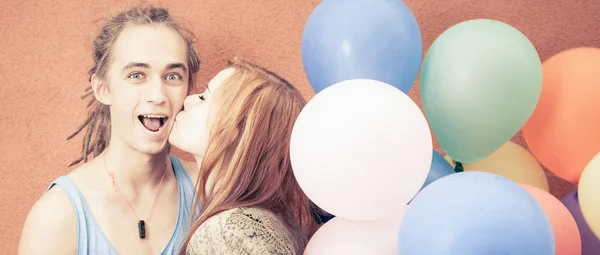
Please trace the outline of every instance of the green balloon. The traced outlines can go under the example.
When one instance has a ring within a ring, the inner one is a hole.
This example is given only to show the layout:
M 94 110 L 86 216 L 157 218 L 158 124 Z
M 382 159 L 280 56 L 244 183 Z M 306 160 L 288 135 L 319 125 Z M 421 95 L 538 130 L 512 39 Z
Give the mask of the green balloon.
M 542 64 L 536 49 L 526 36 L 512 26 L 498 21 L 486 19 L 475 19 L 456 24 L 445 31 L 434 41 L 425 57 L 420 76 L 420 91 L 425 114 L 433 132 L 443 150 L 454 160 L 465 163 L 473 163 L 488 156 L 508 141 L 522 128 L 533 112 L 541 95 L 542 83 Z

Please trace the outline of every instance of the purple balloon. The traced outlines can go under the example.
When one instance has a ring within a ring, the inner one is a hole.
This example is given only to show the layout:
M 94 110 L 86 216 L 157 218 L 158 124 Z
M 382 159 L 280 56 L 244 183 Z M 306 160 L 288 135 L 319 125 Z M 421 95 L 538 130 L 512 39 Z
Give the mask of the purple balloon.
M 581 236 L 582 246 L 582 255 L 598 255 L 600 252 L 600 241 L 594 234 L 589 227 L 584 219 L 579 205 L 577 189 L 575 189 L 564 196 L 561 201 L 568 209 L 570 211 L 576 222 Z

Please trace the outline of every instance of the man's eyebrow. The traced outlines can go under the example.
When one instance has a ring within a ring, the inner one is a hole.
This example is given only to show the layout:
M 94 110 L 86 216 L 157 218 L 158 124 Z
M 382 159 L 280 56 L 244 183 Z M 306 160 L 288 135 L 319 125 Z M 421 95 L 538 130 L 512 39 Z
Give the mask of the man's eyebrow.
M 187 66 L 186 68 L 185 64 L 181 63 L 172 63 L 168 65 L 167 66 L 166 70 L 171 69 L 175 69 L 179 68 L 183 69 L 183 71 L 187 73 L 188 71 Z
M 151 67 L 147 64 L 145 63 L 133 62 L 129 62 L 123 69 L 124 71 L 132 68 L 137 67 L 149 69 Z

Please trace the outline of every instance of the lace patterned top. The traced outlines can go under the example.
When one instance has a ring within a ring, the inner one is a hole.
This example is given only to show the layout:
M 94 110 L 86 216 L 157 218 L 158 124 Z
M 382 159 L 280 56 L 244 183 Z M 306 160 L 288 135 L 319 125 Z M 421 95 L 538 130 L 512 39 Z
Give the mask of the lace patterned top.
M 212 254 L 210 255 L 226 254 L 267 255 L 271 254 L 294 255 L 301 255 L 306 243 L 304 240 L 300 242 L 302 246 L 298 252 L 294 247 L 294 243 L 284 223 L 274 214 L 268 210 L 251 207 L 241 207 L 228 210 L 220 213 L 206 220 L 194 233 L 188 245 L 186 252 L 189 255 L 197 255 Z

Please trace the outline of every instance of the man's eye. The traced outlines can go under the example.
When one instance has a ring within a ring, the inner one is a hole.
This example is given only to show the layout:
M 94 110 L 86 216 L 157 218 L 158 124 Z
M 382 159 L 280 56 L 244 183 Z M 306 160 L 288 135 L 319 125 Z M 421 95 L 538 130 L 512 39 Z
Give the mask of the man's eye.
M 128 78 L 133 79 L 141 79 L 143 78 L 143 74 L 141 73 L 135 72 L 137 73 L 133 73 L 128 76 Z
M 182 80 L 183 76 L 177 73 L 170 73 L 172 74 L 168 74 L 166 77 L 167 80 Z

